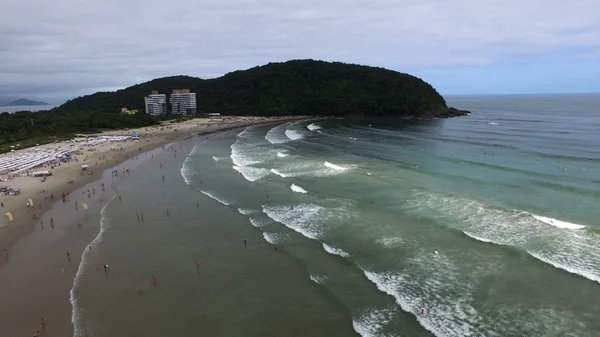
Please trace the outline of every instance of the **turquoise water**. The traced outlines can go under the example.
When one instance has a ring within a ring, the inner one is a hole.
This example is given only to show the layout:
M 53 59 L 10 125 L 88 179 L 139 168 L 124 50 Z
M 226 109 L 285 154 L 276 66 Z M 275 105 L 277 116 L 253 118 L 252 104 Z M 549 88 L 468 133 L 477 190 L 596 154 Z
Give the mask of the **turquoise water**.
M 103 235 L 84 262 L 81 275 L 74 287 L 76 336 L 169 336 L 194 334 L 224 336 L 595 336 L 600 329 L 600 248 L 598 241 L 600 189 L 600 95 L 550 95 L 546 96 L 448 96 L 450 105 L 473 111 L 470 117 L 430 121 L 356 120 L 313 120 L 266 126 L 256 126 L 210 138 L 196 138 L 179 143 L 149 159 L 112 186 L 117 196 L 103 211 Z M 109 262 L 109 272 L 95 271 L 94 264 Z M 153 274 L 160 280 L 155 288 L 150 282 Z M 144 214 L 144 221 L 137 221 L 137 212 Z

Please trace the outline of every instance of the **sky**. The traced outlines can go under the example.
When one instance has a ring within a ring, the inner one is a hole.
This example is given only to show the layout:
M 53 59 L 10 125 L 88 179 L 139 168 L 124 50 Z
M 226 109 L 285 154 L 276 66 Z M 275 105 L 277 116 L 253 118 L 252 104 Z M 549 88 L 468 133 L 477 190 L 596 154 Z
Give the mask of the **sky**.
M 442 94 L 487 94 L 600 92 L 600 0 L 235 0 L 93 0 L 0 0 L 0 96 L 25 97 L 57 104 L 71 98 L 98 91 L 115 90 L 163 76 L 186 75 L 208 78 L 218 77 L 228 72 L 273 62 L 307 58 L 378 66 L 415 75 L 430 83 Z

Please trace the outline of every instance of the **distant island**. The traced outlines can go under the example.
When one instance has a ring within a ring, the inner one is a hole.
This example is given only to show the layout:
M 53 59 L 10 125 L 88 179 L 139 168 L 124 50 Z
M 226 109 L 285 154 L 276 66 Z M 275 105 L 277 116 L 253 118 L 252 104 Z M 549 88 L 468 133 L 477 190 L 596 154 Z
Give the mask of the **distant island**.
M 38 101 L 28 100 L 29 99 L 20 98 L 6 104 L 2 105 L 3 106 L 26 106 L 45 105 L 50 105 L 47 103 Z
M 426 119 L 465 116 L 468 112 L 448 107 L 443 97 L 429 84 L 421 79 L 411 75 L 381 68 L 341 63 L 310 60 L 293 60 L 281 63 L 271 63 L 245 70 L 235 71 L 214 79 L 204 79 L 187 76 L 178 76 L 159 78 L 113 92 L 99 92 L 70 100 L 63 104 L 48 111 L 32 112 L 25 111 L 0 113 L 0 151 L 13 143 L 30 144 L 50 142 L 58 138 L 67 138 L 77 133 L 93 133 L 103 129 L 134 128 L 158 124 L 162 120 L 182 117 L 170 115 L 155 117 L 146 113 L 144 98 L 154 90 L 168 95 L 175 89 L 187 89 L 196 95 L 196 116 L 205 116 L 209 113 L 244 116 L 286 116 L 295 115 L 328 117 L 348 116 L 362 118 L 389 117 L 407 119 Z M 46 103 L 20 99 L 9 104 L 29 105 Z

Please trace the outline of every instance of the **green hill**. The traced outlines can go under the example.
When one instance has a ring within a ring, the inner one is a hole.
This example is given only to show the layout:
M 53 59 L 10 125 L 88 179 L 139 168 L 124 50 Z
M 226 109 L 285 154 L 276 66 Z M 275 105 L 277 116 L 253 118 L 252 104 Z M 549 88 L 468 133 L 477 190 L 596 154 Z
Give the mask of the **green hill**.
M 224 115 L 345 115 L 380 116 L 423 117 L 441 115 L 448 111 L 445 100 L 432 86 L 417 77 L 385 69 L 365 66 L 309 60 L 295 60 L 282 63 L 273 63 L 230 73 L 218 78 L 206 80 L 187 76 L 177 76 L 161 78 L 113 92 L 101 92 L 71 100 L 54 110 L 59 111 L 88 111 L 117 112 L 122 107 L 144 111 L 144 97 L 154 90 L 168 95 L 173 89 L 186 88 L 196 93 L 198 110 L 202 112 L 218 112 Z
M 140 127 L 159 123 L 157 119 L 144 113 L 144 97 L 154 90 L 168 95 L 174 89 L 189 89 L 197 95 L 198 113 L 218 112 L 224 115 L 291 115 L 336 116 L 349 115 L 371 117 L 379 116 L 409 118 L 453 117 L 466 113 L 447 107 L 445 100 L 432 86 L 417 77 L 381 68 L 308 60 L 297 60 L 282 63 L 273 63 L 241 71 L 236 71 L 215 79 L 206 80 L 187 76 L 177 76 L 161 78 L 113 92 L 100 92 L 71 100 L 49 111 L 5 113 L 0 113 L 0 153 L 7 151 L 12 143 L 33 144 L 52 141 L 58 137 L 69 137 L 75 133 L 96 132 L 101 129 L 112 129 Z M 122 107 L 140 110 L 136 115 L 125 115 L 120 113 Z

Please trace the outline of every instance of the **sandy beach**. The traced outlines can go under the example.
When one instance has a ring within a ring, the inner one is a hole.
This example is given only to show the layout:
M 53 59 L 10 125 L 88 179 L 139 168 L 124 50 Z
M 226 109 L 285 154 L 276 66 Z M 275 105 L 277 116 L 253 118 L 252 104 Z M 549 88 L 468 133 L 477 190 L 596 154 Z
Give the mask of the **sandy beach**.
M 155 151 L 161 151 L 161 147 L 187 138 L 209 133 L 253 124 L 279 122 L 287 118 L 242 118 L 229 118 L 194 119 L 185 122 L 138 129 L 105 132 L 101 135 L 130 135 L 135 132 L 140 134 L 139 141 L 108 142 L 84 148 L 77 161 L 63 163 L 51 169 L 52 173 L 43 183 L 40 177 L 13 177 L 0 183 L 0 185 L 20 189 L 21 194 L 14 196 L 0 196 L 3 205 L 0 220 L 0 248 L 8 253 L 0 262 L 0 300 L 3 304 L 0 309 L 0 336 L 11 336 L 32 335 L 39 329 L 40 319 L 44 318 L 46 326 L 41 332 L 40 336 L 68 336 L 73 334 L 70 322 L 71 308 L 69 294 L 82 252 L 97 234 L 100 209 L 114 196 L 101 191 L 101 184 L 109 185 L 117 182 L 119 178 L 111 176 L 111 171 L 130 169 L 141 163 Z M 73 233 L 70 229 L 77 226 L 78 221 L 83 221 L 84 230 Z M 32 149 L 22 149 L 6 156 L 19 155 Z M 48 149 L 59 144 L 46 144 L 39 148 Z M 15 220 L 9 221 L 6 212 L 10 212 Z M 27 206 L 29 198 L 34 201 L 31 207 Z M 87 171 L 82 171 L 81 165 L 88 165 Z M 54 220 L 55 227 L 51 229 L 50 218 Z M 61 201 L 62 192 L 69 196 Z M 83 210 L 83 201 L 90 209 Z M 68 254 L 63 247 L 69 247 Z

